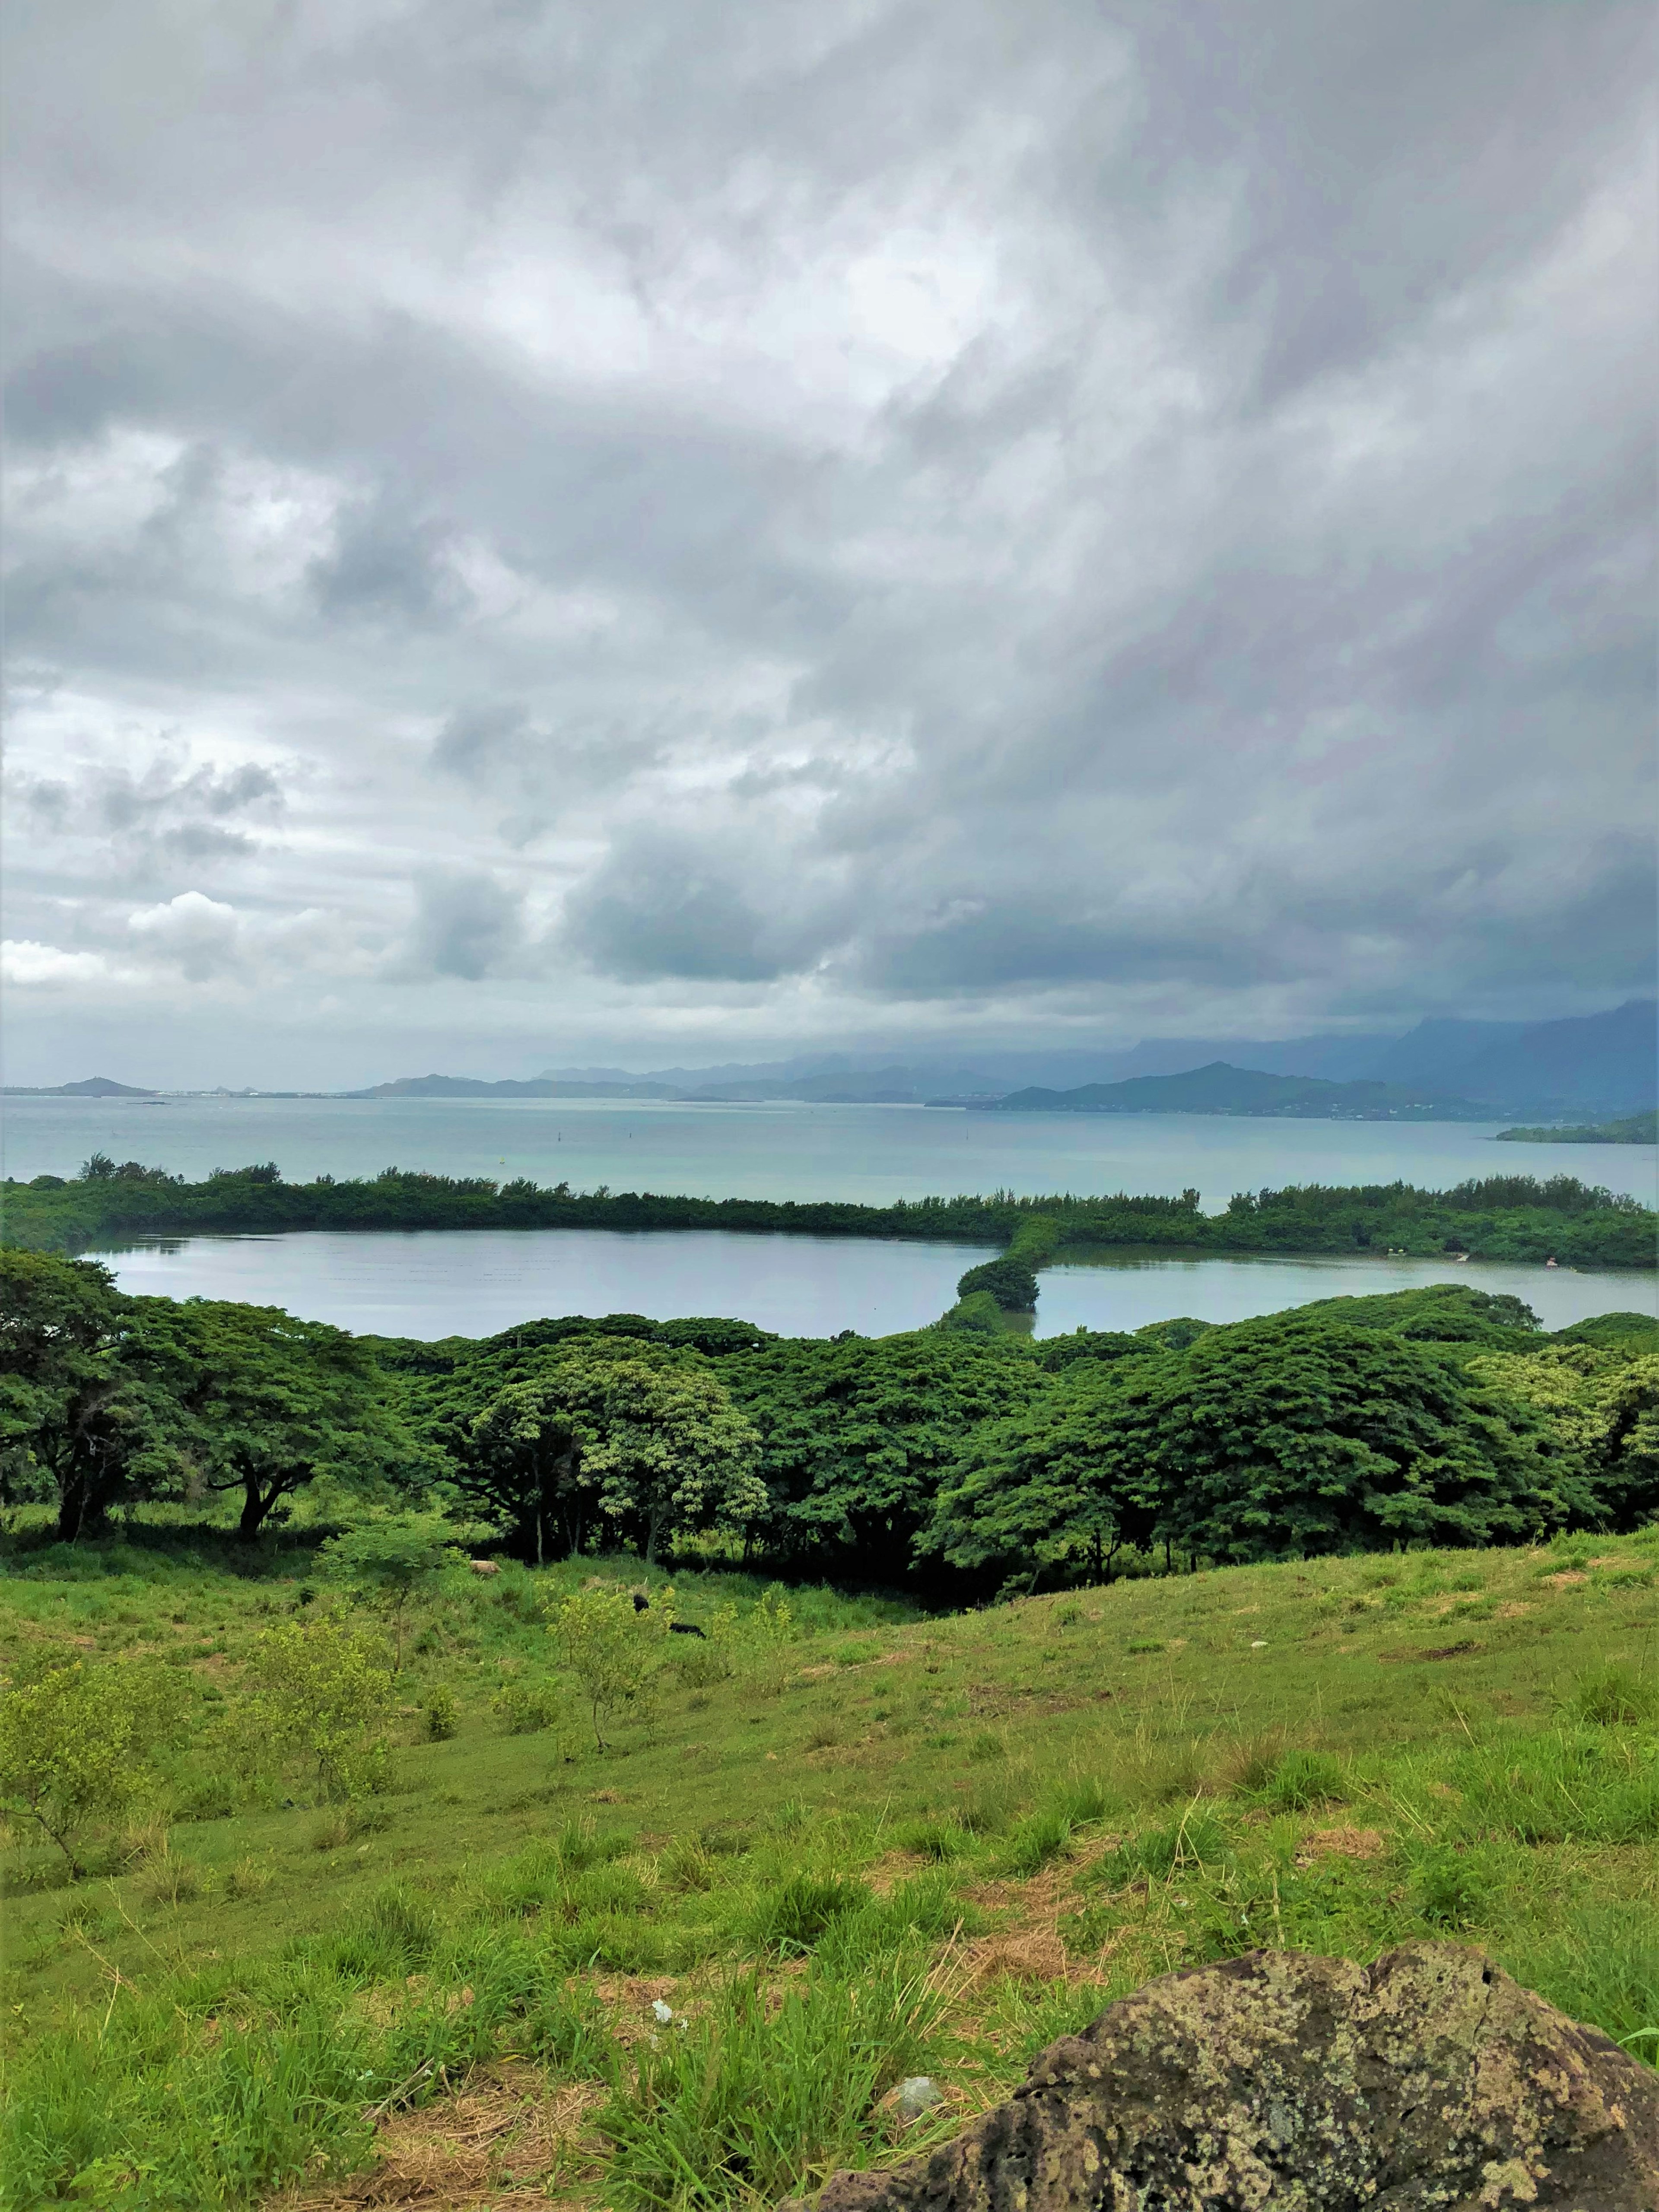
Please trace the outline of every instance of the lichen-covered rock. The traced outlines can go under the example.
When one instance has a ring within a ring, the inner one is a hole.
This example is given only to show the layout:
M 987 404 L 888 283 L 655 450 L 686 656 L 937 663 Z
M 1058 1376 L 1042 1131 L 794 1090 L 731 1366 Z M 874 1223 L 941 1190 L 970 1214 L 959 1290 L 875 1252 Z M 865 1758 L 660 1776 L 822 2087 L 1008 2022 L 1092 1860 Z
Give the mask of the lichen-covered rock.
M 886 2173 L 836 2173 L 819 2195 L 821 2212 L 1659 2212 L 1659 2076 L 1595 2031 L 1577 2026 L 1472 1950 L 1425 1942 L 1391 1951 L 1369 1968 L 1308 1954 L 1267 1951 L 1159 1978 L 1043 2053 L 1015 2096 L 937 2151 Z

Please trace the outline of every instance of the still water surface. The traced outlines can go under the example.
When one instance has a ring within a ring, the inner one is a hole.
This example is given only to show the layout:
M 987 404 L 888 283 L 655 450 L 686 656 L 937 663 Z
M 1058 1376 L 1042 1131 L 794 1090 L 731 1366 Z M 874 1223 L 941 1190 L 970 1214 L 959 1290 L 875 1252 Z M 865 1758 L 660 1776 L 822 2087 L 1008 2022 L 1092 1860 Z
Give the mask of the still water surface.
M 987 1192 L 1170 1194 L 1196 1186 L 1206 1211 L 1219 1211 L 1234 1192 L 1295 1183 L 1408 1182 L 1440 1189 L 1475 1176 L 1568 1174 L 1656 1202 L 1656 1153 L 1653 1146 L 1496 1146 L 1496 1124 L 1390 1125 L 1161 1115 L 1128 1116 L 1010 1115 L 927 1108 L 539 1101 L 187 1099 L 160 1103 L 11 1097 L 0 1111 L 0 1171 L 24 1181 L 43 1171 L 70 1176 L 95 1150 L 198 1178 L 212 1168 L 274 1159 L 289 1180 L 373 1175 L 390 1164 L 437 1172 L 690 1195 L 849 1200 L 886 1205 L 896 1198 Z
M 337 1233 L 185 1239 L 103 1255 L 125 1291 L 269 1304 L 357 1331 L 428 1339 L 486 1335 L 537 1316 L 630 1311 L 660 1319 L 703 1314 L 743 1318 L 783 1334 L 887 1334 L 933 1322 L 952 1302 L 957 1277 L 993 1251 L 968 1246 L 725 1233 L 574 1230 Z M 1181 1314 L 1224 1322 L 1331 1297 L 1395 1291 L 1444 1279 L 1522 1297 L 1551 1328 L 1611 1309 L 1659 1312 L 1659 1278 L 1488 1264 L 1371 1259 L 1176 1259 L 1118 1255 L 1103 1263 L 1043 1272 L 1036 1334 L 1047 1336 L 1079 1327 L 1126 1329 Z

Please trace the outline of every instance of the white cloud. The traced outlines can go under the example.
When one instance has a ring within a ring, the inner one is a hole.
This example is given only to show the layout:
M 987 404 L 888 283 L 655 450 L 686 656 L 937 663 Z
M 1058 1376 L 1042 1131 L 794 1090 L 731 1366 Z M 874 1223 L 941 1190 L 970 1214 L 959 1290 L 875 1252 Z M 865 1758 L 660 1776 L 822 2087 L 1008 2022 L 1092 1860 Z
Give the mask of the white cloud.
M 0 941 L 0 980 L 9 986 L 27 989 L 74 985 L 100 987 L 121 979 L 121 974 L 103 954 L 70 951 L 28 939 Z

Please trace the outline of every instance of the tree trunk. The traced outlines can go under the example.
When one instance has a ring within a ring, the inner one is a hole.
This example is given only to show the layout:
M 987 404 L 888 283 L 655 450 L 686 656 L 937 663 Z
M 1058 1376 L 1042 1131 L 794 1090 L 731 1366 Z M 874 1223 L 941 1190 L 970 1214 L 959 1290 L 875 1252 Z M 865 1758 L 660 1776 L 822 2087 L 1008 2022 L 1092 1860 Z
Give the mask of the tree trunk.
M 76 1474 L 70 1477 L 61 1489 L 57 1528 L 58 1540 L 72 1543 L 77 1540 L 82 1530 L 87 1506 L 87 1486 L 83 1476 Z
M 238 1540 L 246 1544 L 257 1540 L 265 1517 L 279 1492 L 274 1486 L 268 1494 L 262 1493 L 258 1474 L 250 1472 L 243 1477 L 244 1503 L 238 1525 Z

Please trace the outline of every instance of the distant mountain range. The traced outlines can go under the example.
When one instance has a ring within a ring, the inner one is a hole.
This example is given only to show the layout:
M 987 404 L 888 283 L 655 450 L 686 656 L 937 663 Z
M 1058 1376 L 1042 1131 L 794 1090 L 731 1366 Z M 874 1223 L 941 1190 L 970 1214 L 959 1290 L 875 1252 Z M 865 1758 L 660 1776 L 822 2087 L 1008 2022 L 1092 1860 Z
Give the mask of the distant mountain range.
M 1379 1085 L 1448 1104 L 1456 1115 L 1483 1108 L 1477 1118 L 1629 1114 L 1659 1102 L 1659 1005 L 1638 999 L 1606 1013 L 1536 1024 L 1427 1018 L 1401 1037 L 1371 1034 L 1262 1042 L 1194 1037 L 1145 1041 L 1127 1052 L 1001 1052 L 878 1066 L 842 1054 L 754 1065 L 654 1069 L 641 1075 L 605 1068 L 550 1069 L 544 1079 L 591 1083 L 593 1095 L 624 1095 L 621 1085 L 661 1084 L 671 1096 L 712 1100 L 795 1098 L 814 1102 L 988 1103 L 1039 1088 L 1058 1095 L 1143 1078 L 1194 1073 L 1219 1063 L 1238 1071 L 1330 1083 Z M 1255 1111 L 1231 1105 L 1159 1110 Z
M 982 1109 L 995 1112 L 1059 1112 L 1113 1115 L 1173 1112 L 1290 1118 L 1330 1118 L 1374 1121 L 1421 1120 L 1489 1120 L 1491 1108 L 1467 1099 L 1372 1081 L 1335 1082 L 1244 1069 L 1219 1061 L 1176 1075 L 1141 1077 L 1111 1085 L 1093 1084 L 1062 1092 L 1035 1086 L 1012 1094 Z
M 52 1097 L 106 1098 L 123 1097 L 154 1098 L 161 1095 L 155 1091 L 124 1085 L 105 1077 L 97 1076 L 79 1081 L 54 1086 L 7 1086 L 0 1095 L 17 1097 Z
M 1170 1111 L 1310 1117 L 1571 1121 L 1582 1125 L 1647 1111 L 1659 1103 L 1659 1003 L 1635 999 L 1607 1013 L 1533 1024 L 1429 1018 L 1398 1038 L 1376 1035 L 1297 1038 L 1271 1042 L 1190 1038 L 1148 1040 L 1125 1052 L 1071 1048 L 920 1057 L 903 1064 L 845 1053 L 805 1055 L 781 1061 L 635 1071 L 607 1066 L 552 1067 L 529 1079 L 489 1081 L 430 1073 L 333 1095 L 352 1099 L 494 1097 L 934 1104 L 1019 1111 L 1116 1112 Z M 11 1096 L 153 1099 L 160 1094 L 95 1076 L 80 1083 L 9 1091 Z M 269 1091 L 248 1094 L 270 1097 L 325 1095 Z

